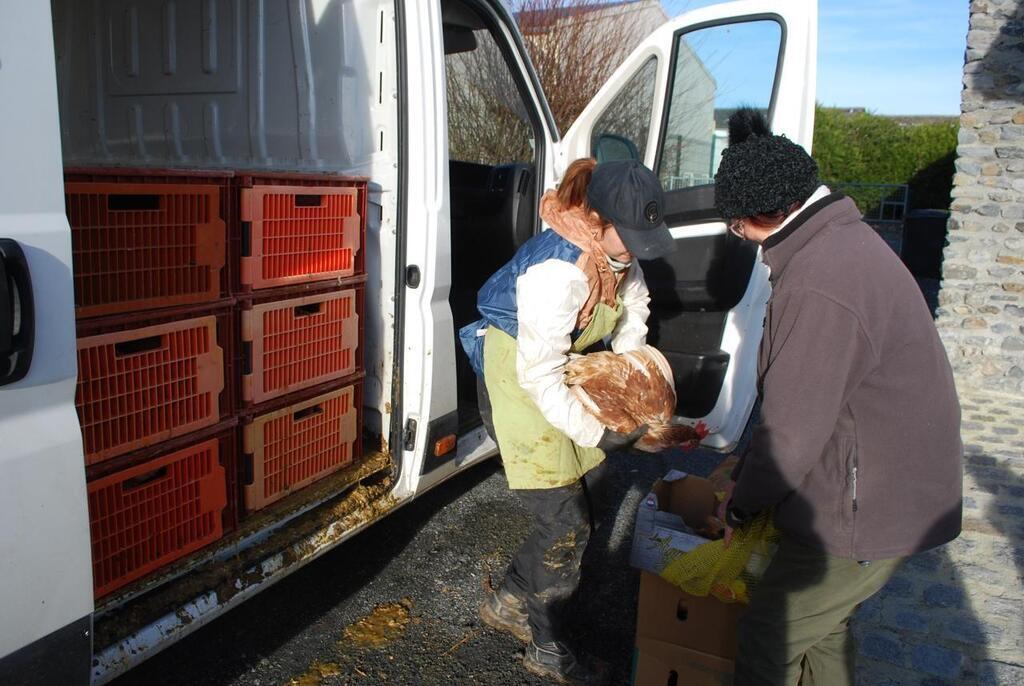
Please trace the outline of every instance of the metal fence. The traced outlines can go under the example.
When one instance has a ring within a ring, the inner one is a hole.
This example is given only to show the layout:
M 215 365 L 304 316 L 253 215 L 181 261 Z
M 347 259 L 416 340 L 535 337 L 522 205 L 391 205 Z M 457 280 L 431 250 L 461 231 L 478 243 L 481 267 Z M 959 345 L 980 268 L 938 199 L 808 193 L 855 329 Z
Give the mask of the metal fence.
M 826 184 L 833 190 L 842 192 L 855 201 L 866 223 L 873 227 L 876 231 L 897 254 L 902 254 L 904 222 L 909 203 L 909 186 L 905 184 L 879 184 L 832 182 Z
M 907 210 L 909 202 L 909 186 L 905 184 L 881 184 L 832 182 L 827 184 L 833 191 L 840 191 L 853 199 L 860 209 L 866 220 L 885 221 L 902 221 Z
M 711 175 L 703 174 L 685 173 L 678 176 L 669 176 L 663 177 L 663 184 L 666 191 L 671 191 L 714 183 L 714 179 Z

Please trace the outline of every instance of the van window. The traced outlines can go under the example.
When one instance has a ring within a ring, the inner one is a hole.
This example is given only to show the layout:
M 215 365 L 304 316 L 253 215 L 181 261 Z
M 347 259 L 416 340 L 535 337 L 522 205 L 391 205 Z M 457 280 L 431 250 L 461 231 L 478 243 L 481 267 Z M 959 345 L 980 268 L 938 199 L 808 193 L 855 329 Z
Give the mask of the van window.
M 617 159 L 644 159 L 648 140 L 654 99 L 657 58 L 652 56 L 636 72 L 598 118 L 591 135 L 591 154 L 600 162 Z
M 658 172 L 666 191 L 713 183 L 723 149 L 728 145 L 727 120 L 738 107 L 749 106 L 768 111 L 772 102 L 782 41 L 782 27 L 776 20 L 757 20 L 711 26 L 679 35 L 668 101 L 664 135 L 659 153 Z
M 533 159 L 533 135 L 526 107 L 502 52 L 487 28 L 472 32 L 476 40 L 476 49 L 446 55 L 446 76 L 448 109 L 449 155 L 452 160 L 490 165 L 529 161 Z

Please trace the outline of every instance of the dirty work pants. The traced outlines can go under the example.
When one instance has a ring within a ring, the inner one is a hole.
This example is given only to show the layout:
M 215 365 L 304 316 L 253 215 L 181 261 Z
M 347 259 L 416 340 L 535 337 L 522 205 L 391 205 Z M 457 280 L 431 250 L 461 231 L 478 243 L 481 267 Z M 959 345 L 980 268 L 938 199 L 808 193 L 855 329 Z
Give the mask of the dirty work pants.
M 848 622 L 858 605 L 880 590 L 900 565 L 902 558 L 873 561 L 868 564 L 833 556 L 795 542 L 783 536 L 776 554 L 753 594 L 749 608 L 740 623 L 738 634 L 738 653 L 735 665 L 735 685 L 838 686 L 854 683 L 855 646 Z
M 580 581 L 580 567 L 583 554 L 598 519 L 606 472 L 606 461 L 586 472 L 578 482 L 562 487 L 543 489 L 514 489 L 533 517 L 533 529 L 514 557 L 504 579 L 505 590 L 526 601 L 534 642 L 566 641 L 564 626 L 568 606 L 574 600 Z

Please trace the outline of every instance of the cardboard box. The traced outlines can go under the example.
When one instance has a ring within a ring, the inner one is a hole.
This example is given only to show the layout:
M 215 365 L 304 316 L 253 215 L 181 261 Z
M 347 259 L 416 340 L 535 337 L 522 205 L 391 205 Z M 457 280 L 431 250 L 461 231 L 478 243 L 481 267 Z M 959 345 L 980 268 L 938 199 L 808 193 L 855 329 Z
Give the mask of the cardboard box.
M 630 562 L 633 567 L 659 574 L 666 564 L 668 551 L 689 551 L 708 541 L 695 533 L 692 526 L 700 526 L 707 516 L 715 513 L 716 501 L 711 484 L 704 479 L 673 470 L 653 485 L 650 493 L 641 501 L 637 514 Z
M 650 572 L 641 572 L 637 614 L 637 642 L 646 639 L 673 644 L 713 656 L 730 659 L 735 658 L 737 650 L 737 625 L 747 608 L 744 604 L 722 602 L 710 596 L 704 597 L 690 595 Z
M 668 643 L 651 639 L 638 639 L 637 644 L 637 651 L 633 684 L 637 686 L 730 686 L 733 682 L 734 665 L 732 661 Z
M 641 503 L 638 511 L 630 564 L 642 569 L 637 614 L 637 646 L 646 641 L 681 648 L 712 658 L 732 659 L 737 651 L 737 623 L 746 610 L 746 605 L 724 603 L 712 597 L 693 596 L 660 578 L 659 574 L 672 554 L 689 551 L 708 541 L 695 533 L 692 527 L 699 526 L 715 511 L 716 501 L 712 484 L 704 479 L 674 470 L 653 485 L 650 493 Z

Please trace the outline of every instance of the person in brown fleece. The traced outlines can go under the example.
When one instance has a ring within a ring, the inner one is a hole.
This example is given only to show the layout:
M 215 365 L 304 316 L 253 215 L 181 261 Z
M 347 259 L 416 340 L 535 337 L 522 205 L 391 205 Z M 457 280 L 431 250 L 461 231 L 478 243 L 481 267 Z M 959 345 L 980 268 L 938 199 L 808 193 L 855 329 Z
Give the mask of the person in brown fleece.
M 771 284 L 757 371 L 761 411 L 750 444 L 733 473 L 734 482 L 720 512 L 730 531 L 762 511 L 772 509 L 781 540 L 777 553 L 756 590 L 739 628 L 736 684 L 853 684 L 855 648 L 848 622 L 856 607 L 882 588 L 905 557 L 947 543 L 959 534 L 961 525 L 962 466 L 960 410 L 950 365 L 921 292 L 898 257 L 866 223 L 852 200 L 821 185 L 816 164 L 803 149 L 783 136 L 773 135 L 760 112 L 743 108 L 730 119 L 730 140 L 715 179 L 715 205 L 734 235 L 760 243 Z

